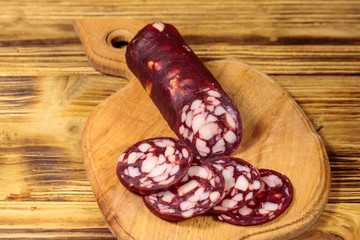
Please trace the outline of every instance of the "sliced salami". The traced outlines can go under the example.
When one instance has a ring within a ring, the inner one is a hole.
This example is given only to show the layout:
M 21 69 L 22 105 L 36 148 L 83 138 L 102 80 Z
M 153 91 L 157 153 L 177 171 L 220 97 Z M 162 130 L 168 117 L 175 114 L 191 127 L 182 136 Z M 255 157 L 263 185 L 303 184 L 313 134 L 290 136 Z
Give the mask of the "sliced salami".
M 249 225 L 259 225 L 270 221 L 281 215 L 289 206 L 291 204 L 293 197 L 293 188 L 289 179 L 284 175 L 273 170 L 261 169 L 259 171 L 261 175 L 262 185 L 261 189 L 254 199 L 247 204 L 231 212 L 222 214 L 218 216 L 219 219 L 233 224 L 246 226 Z
M 190 167 L 188 172 L 178 185 L 172 189 L 148 195 L 143 197 L 145 204 L 152 213 L 161 218 L 174 221 L 187 219 L 206 213 L 218 203 L 223 198 L 225 184 L 223 176 L 215 167 L 204 164 L 195 164 Z
M 190 148 L 178 140 L 173 138 L 165 137 L 161 137 L 157 138 L 153 138 L 141 141 L 133 145 L 120 155 L 117 166 L 117 174 L 120 181 L 124 186 L 133 191 L 135 191 L 141 194 L 148 194 L 171 188 L 178 184 L 186 174 L 192 162 L 192 153 Z
M 196 159 L 202 159 L 231 154 L 240 145 L 242 134 L 242 125 L 239 111 L 234 103 L 221 87 L 219 83 L 185 42 L 179 32 L 170 24 L 155 23 L 149 24 L 139 31 L 127 46 L 126 59 L 128 67 L 140 81 L 170 127 L 180 139 L 190 146 Z
M 223 174 L 225 181 L 225 195 L 221 202 L 212 209 L 211 212 L 216 213 L 225 213 L 237 209 L 246 204 L 250 202 L 258 193 L 261 187 L 261 183 L 260 174 L 258 170 L 253 166 L 249 163 L 242 159 L 233 157 L 224 156 L 206 160 L 204 163 L 210 164 L 218 169 Z

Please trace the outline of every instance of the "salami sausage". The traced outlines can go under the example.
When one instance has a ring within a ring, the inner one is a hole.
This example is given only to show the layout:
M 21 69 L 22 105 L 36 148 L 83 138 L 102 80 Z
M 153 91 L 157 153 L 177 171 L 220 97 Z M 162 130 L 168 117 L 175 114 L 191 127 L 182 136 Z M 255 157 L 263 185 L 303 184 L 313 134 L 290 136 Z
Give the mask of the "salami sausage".
M 222 214 L 218 216 L 219 219 L 233 224 L 246 226 L 247 225 L 259 225 L 271 221 L 280 215 L 288 208 L 292 201 L 293 197 L 293 188 L 289 179 L 284 175 L 273 170 L 263 169 L 259 170 L 261 176 L 262 186 L 259 192 L 251 202 L 231 212 Z
M 120 155 L 117 166 L 116 172 L 121 183 L 130 190 L 143 194 L 147 194 L 156 192 L 173 187 L 180 182 L 187 172 L 192 162 L 192 153 L 190 148 L 178 140 L 176 139 L 165 137 L 153 138 L 141 141 L 128 148 L 125 152 Z
M 192 149 L 194 155 L 198 160 L 231 154 L 240 145 L 242 134 L 242 123 L 238 109 L 214 77 L 185 42 L 179 32 L 171 24 L 154 23 L 149 24 L 139 31 L 127 46 L 126 59 L 128 67 L 140 81 L 142 85 L 169 125 L 176 135 Z
M 224 156 L 206 160 L 204 163 L 210 164 L 218 169 L 223 174 L 225 181 L 225 195 L 222 201 L 211 210 L 211 212 L 219 214 L 220 213 L 225 213 L 237 209 L 251 201 L 255 197 L 259 191 L 261 187 L 261 183 L 260 174 L 258 170 L 253 166 L 249 163 L 242 159 L 233 157 Z
M 212 208 L 221 200 L 224 193 L 225 182 L 221 173 L 212 166 L 204 164 L 195 164 L 190 167 L 188 172 L 178 185 L 172 189 L 148 195 L 143 197 L 145 204 L 152 213 L 161 218 L 174 221 L 187 219 L 206 213 Z

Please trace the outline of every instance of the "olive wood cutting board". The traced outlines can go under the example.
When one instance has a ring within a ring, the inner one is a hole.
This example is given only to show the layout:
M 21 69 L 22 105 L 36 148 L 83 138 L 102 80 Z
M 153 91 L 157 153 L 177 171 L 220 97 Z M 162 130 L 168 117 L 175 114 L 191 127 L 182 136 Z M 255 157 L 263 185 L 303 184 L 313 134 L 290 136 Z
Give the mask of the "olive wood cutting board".
M 122 186 L 116 175 L 116 167 L 119 155 L 132 144 L 144 139 L 163 136 L 176 137 L 160 114 L 139 82 L 127 68 L 124 53 L 126 43 L 147 23 L 126 19 L 81 19 L 74 22 L 75 27 L 81 39 L 88 57 L 94 68 L 104 73 L 126 78 L 130 81 L 127 86 L 113 94 L 96 107 L 89 117 L 83 132 L 82 143 L 82 151 L 84 166 L 96 199 L 105 220 L 113 234 L 119 239 L 134 239 L 139 240 L 154 239 L 188 239 L 204 240 L 219 239 L 288 239 L 299 235 L 308 229 L 320 216 L 327 201 L 330 189 L 330 168 L 324 144 L 313 128 L 303 111 L 286 91 L 267 75 L 243 63 L 228 60 L 205 62 L 206 65 L 238 107 L 243 121 L 243 140 L 240 146 L 232 155 L 246 160 L 258 168 L 269 168 L 283 173 L 289 177 L 294 187 L 294 196 L 293 203 L 286 212 L 276 219 L 263 225 L 243 227 L 234 225 L 218 220 L 215 215 L 209 214 L 178 222 L 170 222 L 156 217 L 145 207 L 141 196 L 129 191 Z

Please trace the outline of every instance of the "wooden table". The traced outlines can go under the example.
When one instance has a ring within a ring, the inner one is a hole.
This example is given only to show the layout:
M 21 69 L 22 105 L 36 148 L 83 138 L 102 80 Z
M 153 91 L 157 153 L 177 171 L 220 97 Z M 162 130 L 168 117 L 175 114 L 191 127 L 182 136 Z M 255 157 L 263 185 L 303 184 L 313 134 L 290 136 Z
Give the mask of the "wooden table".
M 249 64 L 268 74 L 286 89 L 302 108 L 325 143 L 330 162 L 332 177 L 330 198 L 321 217 L 311 228 L 296 239 L 360 239 L 360 233 L 360 19 L 360 1 L 323 1 L 319 0 L 283 1 L 136 1 L 92 1 L 38 1 L 26 0 L 22 1 L 2 1 L 0 20 L 0 180 L 0 239 L 114 239 L 102 218 L 85 173 L 82 162 L 80 144 L 82 130 L 89 114 L 97 104 L 127 84 L 127 80 L 104 75 L 94 70 L 88 62 L 84 49 L 72 25 L 74 19 L 88 17 L 117 17 L 142 20 L 148 22 L 156 20 L 172 23 L 180 30 L 185 39 L 202 60 L 233 59 Z

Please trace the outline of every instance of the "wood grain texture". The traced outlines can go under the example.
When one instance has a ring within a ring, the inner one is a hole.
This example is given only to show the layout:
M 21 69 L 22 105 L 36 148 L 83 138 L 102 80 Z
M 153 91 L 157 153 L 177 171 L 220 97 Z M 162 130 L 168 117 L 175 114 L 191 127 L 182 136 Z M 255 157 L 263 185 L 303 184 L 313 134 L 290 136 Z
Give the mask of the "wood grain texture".
M 319 220 L 304 235 L 304 239 L 360 239 L 360 212 L 359 208 L 360 148 L 360 112 L 359 105 L 360 79 L 359 74 L 360 4 L 357 0 L 271 1 L 166 1 L 152 0 L 117 1 L 113 0 L 101 1 L 89 0 L 81 1 L 23 0 L 2 1 L 1 2 L 0 67 L 0 132 L 1 136 L 0 159 L 0 239 L 113 239 L 97 207 L 83 167 L 79 147 L 83 127 L 90 112 L 104 99 L 127 84 L 127 80 L 101 75 L 89 64 L 83 47 L 72 25 L 74 19 L 89 17 L 119 17 L 147 21 L 160 20 L 175 24 L 198 55 L 205 61 L 232 58 L 247 63 L 268 74 L 285 88 L 302 108 L 325 143 L 332 172 L 332 181 L 329 202 Z M 32 206 L 44 211 L 37 216 L 39 212 L 32 210 Z
M 160 20 L 176 25 L 199 56 L 207 61 L 233 57 L 269 74 L 342 74 L 359 74 L 359 17 L 360 5 L 355 1 L 332 1 L 330 5 L 327 1 L 215 1 L 176 1 L 126 1 L 122 2 L 114 1 L 102 2 L 91 0 L 77 2 L 65 1 L 58 3 L 43 1 L 25 1 L 20 4 L 15 1 L 5 1 L 2 5 L 2 16 L 4 20 L 1 24 L 8 30 L 0 35 L 0 53 L 12 59 L 9 73 L 21 74 L 26 67 L 31 74 L 43 74 L 61 71 L 87 73 L 92 70 L 82 56 L 84 50 L 78 45 L 79 41 L 71 26 L 73 20 L 86 17 L 118 17 L 148 21 Z M 0 66 L 5 67 L 10 63 L 0 60 Z M 37 48 L 32 48 L 38 44 L 42 45 L 41 51 Z M 60 59 L 61 67 L 57 64 Z

